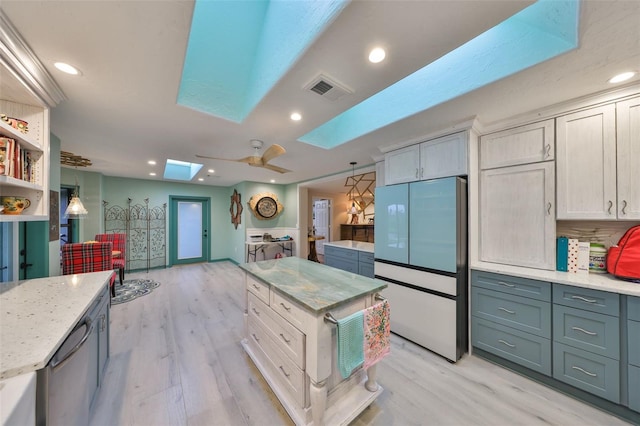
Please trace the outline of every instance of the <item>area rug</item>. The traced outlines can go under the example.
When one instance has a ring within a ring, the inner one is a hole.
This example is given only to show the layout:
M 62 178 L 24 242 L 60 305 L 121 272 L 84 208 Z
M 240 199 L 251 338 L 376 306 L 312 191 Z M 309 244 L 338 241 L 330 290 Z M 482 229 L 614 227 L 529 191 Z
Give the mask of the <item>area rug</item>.
M 131 279 L 129 280 L 125 280 L 121 286 L 117 279 L 115 283 L 115 297 L 112 297 L 111 304 L 114 305 L 128 302 L 142 296 L 149 294 L 154 289 L 160 286 L 160 283 L 154 281 L 149 279 Z

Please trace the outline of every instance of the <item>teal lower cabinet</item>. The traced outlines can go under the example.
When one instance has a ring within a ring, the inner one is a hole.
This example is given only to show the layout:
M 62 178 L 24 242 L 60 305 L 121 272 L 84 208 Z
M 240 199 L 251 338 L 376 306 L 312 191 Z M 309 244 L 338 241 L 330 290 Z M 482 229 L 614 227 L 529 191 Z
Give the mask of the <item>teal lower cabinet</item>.
M 324 247 L 324 263 L 329 266 L 372 278 L 374 277 L 374 253 L 355 249 L 345 248 L 332 246 L 325 244 Z
M 471 270 L 471 341 L 474 354 L 509 368 L 621 417 L 640 425 L 640 297 L 627 296 L 616 293 L 528 279 L 489 272 Z
M 358 272 L 359 274 L 370 278 L 374 278 L 374 253 L 361 251 L 358 251 L 358 260 L 359 258 L 358 267 Z

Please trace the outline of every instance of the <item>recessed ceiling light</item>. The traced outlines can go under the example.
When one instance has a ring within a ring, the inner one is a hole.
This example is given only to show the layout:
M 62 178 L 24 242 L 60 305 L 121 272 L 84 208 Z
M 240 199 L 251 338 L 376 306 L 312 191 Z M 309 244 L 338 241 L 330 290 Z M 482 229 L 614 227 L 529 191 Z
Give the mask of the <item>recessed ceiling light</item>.
M 198 178 L 198 181 L 204 181 L 204 178 Z
M 215 172 L 214 169 L 208 169 L 208 173 L 214 173 Z
M 271 183 L 275 183 L 276 182 L 275 179 L 271 179 L 270 182 Z
M 290 116 L 291 120 L 296 121 L 300 121 L 302 117 L 300 113 L 296 112 L 293 112 Z
M 630 79 L 637 74 L 636 73 L 636 72 L 631 71 L 629 72 L 625 72 L 617 75 L 613 77 L 609 80 L 609 83 L 619 83 Z
M 156 165 L 156 161 L 152 160 L 149 160 L 148 163 L 150 165 Z
M 385 50 L 379 47 L 372 49 L 369 54 L 369 61 L 373 63 L 378 63 L 384 60 L 386 55 L 386 54 Z
M 156 173 L 154 172 L 150 172 L 149 175 L 152 176 L 156 176 Z
M 79 75 L 81 74 L 79 70 L 73 66 L 69 64 L 62 62 L 55 62 L 54 66 L 61 71 L 71 75 Z

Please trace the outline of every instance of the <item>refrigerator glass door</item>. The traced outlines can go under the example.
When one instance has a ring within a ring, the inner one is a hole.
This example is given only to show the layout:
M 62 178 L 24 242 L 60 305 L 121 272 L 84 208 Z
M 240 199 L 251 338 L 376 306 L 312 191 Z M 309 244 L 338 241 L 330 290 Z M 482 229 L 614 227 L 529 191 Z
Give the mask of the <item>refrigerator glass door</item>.
M 375 195 L 375 225 L 374 229 L 375 241 L 374 249 L 376 258 L 407 264 L 408 262 L 408 225 L 409 221 L 408 188 L 408 184 L 401 184 L 376 188 Z
M 446 178 L 410 183 L 410 199 L 409 228 L 411 237 L 409 251 L 409 263 L 413 265 L 448 272 L 455 273 L 457 266 L 457 243 L 458 239 L 457 230 L 458 206 L 457 177 Z M 378 201 L 376 197 L 376 206 Z M 376 237 L 376 245 L 378 241 Z

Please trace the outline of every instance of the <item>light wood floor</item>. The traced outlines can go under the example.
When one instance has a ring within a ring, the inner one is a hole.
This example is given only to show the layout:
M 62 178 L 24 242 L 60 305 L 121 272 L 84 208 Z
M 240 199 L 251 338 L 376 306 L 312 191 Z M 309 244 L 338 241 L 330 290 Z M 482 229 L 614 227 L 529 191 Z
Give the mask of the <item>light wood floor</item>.
M 105 382 L 96 402 L 91 424 L 95 426 L 114 425 L 288 425 L 292 422 L 240 345 L 243 332 L 243 283 L 241 270 L 229 261 L 126 274 L 128 278 L 152 278 L 162 285 L 148 295 L 127 303 L 113 306 L 111 312 L 111 359 L 107 367 Z M 619 425 L 627 423 L 558 392 L 473 356 L 466 356 L 455 365 L 395 335 L 394 334 L 391 353 L 378 367 L 378 381 L 385 389 L 384 393 L 354 421 L 354 425 Z

